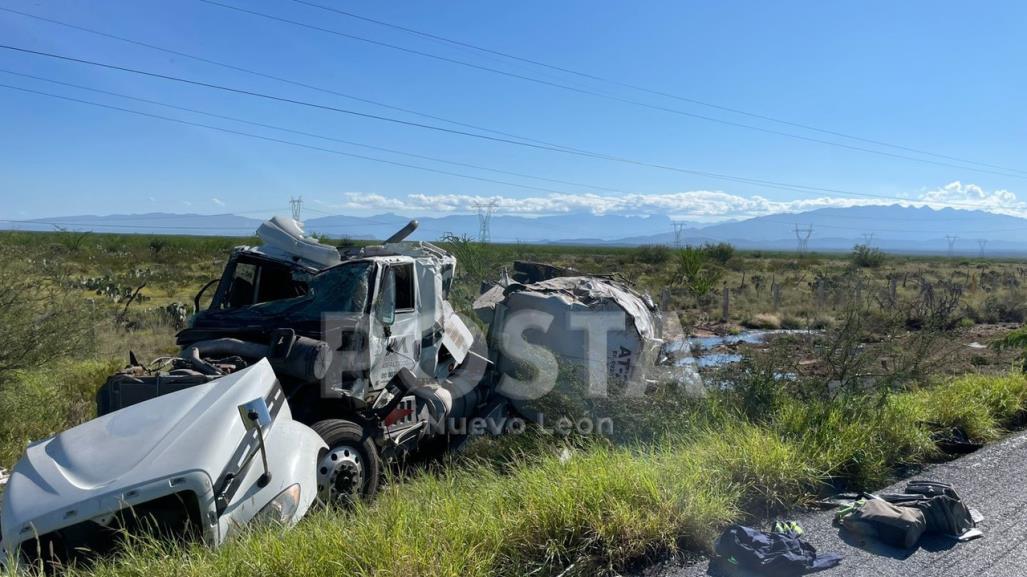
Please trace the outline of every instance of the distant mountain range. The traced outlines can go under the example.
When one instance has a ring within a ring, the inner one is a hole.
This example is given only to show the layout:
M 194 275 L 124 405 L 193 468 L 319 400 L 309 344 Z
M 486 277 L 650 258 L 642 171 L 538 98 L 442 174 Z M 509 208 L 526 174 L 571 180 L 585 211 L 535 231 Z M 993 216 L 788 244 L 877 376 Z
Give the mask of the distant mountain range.
M 809 249 L 815 251 L 849 250 L 856 243 L 868 243 L 886 250 L 900 252 L 947 253 L 947 237 L 956 237 L 953 248 L 959 254 L 978 254 L 981 241 L 986 241 L 985 249 L 988 254 L 1027 254 L 1027 219 L 979 211 L 903 207 L 894 205 L 820 209 L 801 213 L 772 215 L 715 224 L 684 223 L 681 242 L 691 244 L 726 241 L 744 249 L 795 249 L 797 227 L 802 237 L 810 227 Z M 495 215 L 489 223 L 493 242 L 554 243 L 616 245 L 669 244 L 675 243 L 674 221 L 664 215 L 638 216 L 570 214 L 538 217 Z M 262 221 L 230 214 L 213 215 L 149 213 L 99 216 L 85 215 L 1 223 L 1 227 L 25 230 L 93 230 L 101 232 L 250 236 Z M 391 213 L 365 217 L 339 215 L 312 218 L 304 222 L 307 231 L 336 238 L 385 239 L 411 219 Z M 435 240 L 446 234 L 478 238 L 480 221 L 476 215 L 449 215 L 438 217 L 419 217 L 420 226 L 411 238 L 422 240 Z

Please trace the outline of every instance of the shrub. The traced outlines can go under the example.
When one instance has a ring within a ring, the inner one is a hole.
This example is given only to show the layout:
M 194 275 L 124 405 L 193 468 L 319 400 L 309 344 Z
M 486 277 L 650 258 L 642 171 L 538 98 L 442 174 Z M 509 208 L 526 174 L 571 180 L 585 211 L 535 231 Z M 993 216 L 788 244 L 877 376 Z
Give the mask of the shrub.
M 52 263 L 35 265 L 22 256 L 0 251 L 0 388 L 13 371 L 35 367 L 68 356 L 77 356 L 88 350 L 93 320 L 92 312 L 79 297 L 66 288 L 57 266 Z
M 700 299 L 708 295 L 719 281 L 723 273 L 722 269 L 708 265 L 706 253 L 701 249 L 693 247 L 686 247 L 678 251 L 677 260 L 677 272 L 679 282 L 685 285 L 692 294 Z
M 705 255 L 711 260 L 721 265 L 725 264 L 732 259 L 735 253 L 735 248 L 731 244 L 724 242 L 714 244 L 710 243 L 703 245 L 702 250 Z
M 854 247 L 852 254 L 853 264 L 858 267 L 865 268 L 878 268 L 885 262 L 886 256 L 884 252 L 877 248 L 863 244 L 859 244 Z
M 633 260 L 639 262 L 646 264 L 655 265 L 666 263 L 670 259 L 671 253 L 670 248 L 664 245 L 650 244 L 640 246 L 634 250 Z
M 782 320 L 778 315 L 770 313 L 760 313 L 749 319 L 742 324 L 749 328 L 771 330 L 777 330 L 782 328 Z

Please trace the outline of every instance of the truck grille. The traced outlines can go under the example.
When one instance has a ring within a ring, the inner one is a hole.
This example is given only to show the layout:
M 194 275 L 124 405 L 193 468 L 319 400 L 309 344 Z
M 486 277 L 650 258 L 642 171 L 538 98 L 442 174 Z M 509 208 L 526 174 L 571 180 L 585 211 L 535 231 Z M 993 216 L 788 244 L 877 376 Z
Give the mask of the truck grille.
M 20 546 L 23 560 L 33 567 L 45 569 L 48 573 L 54 573 L 73 565 L 87 564 L 96 558 L 116 553 L 121 545 L 131 536 L 154 535 L 161 538 L 180 541 L 201 540 L 203 535 L 203 524 L 196 495 L 191 491 L 183 491 L 117 511 L 109 525 L 102 525 L 93 521 L 86 521 L 26 540 Z

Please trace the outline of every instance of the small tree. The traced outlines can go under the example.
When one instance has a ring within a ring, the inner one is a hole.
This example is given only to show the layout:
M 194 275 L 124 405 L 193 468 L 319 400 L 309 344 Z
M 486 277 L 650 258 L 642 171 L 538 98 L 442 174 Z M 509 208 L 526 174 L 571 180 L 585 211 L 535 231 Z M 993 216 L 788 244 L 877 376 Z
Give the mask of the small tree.
M 723 266 L 734 257 L 735 249 L 730 243 L 724 242 L 714 244 L 710 243 L 705 244 L 702 249 L 703 253 L 711 260 Z
M 862 244 L 856 244 L 852 253 L 852 259 L 855 266 L 863 268 L 878 268 L 885 262 L 886 256 L 884 252 L 877 248 Z
M 65 288 L 56 265 L 32 266 L 24 257 L 0 251 L 0 387 L 8 379 L 13 371 L 41 366 L 48 362 L 81 352 L 90 344 L 90 330 L 94 320 L 92 312 L 78 296 Z
M 703 249 L 689 246 L 678 251 L 677 258 L 677 281 L 686 287 L 692 294 L 701 299 L 709 294 L 722 276 L 722 270 L 708 264 L 706 255 Z

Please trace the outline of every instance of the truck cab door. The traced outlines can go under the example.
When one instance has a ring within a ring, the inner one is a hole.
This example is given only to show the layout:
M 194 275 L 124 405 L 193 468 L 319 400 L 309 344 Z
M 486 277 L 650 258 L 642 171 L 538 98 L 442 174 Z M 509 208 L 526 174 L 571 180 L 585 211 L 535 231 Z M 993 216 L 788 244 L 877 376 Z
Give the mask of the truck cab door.
M 391 263 L 383 270 L 375 307 L 372 334 L 371 382 L 373 388 L 383 387 L 402 368 L 409 368 L 416 373 L 420 358 L 420 341 L 418 327 L 416 281 L 412 263 Z

